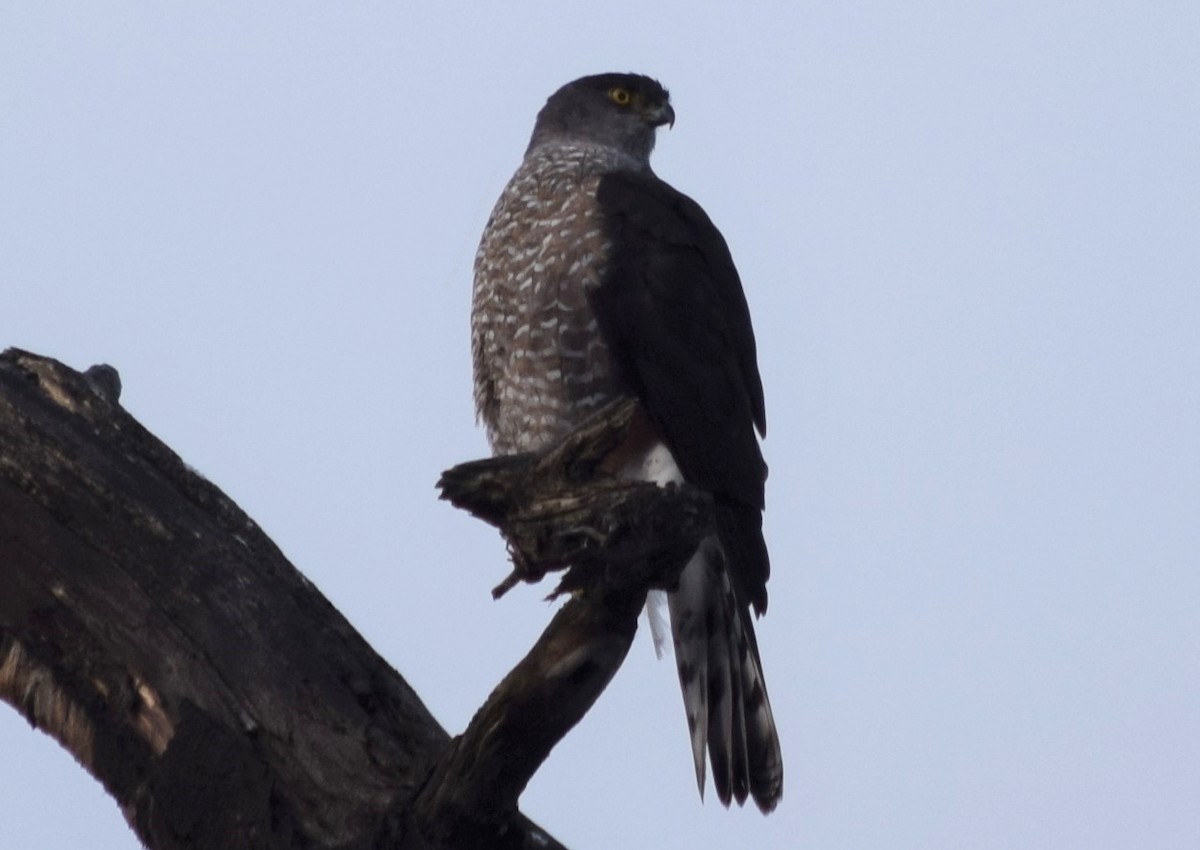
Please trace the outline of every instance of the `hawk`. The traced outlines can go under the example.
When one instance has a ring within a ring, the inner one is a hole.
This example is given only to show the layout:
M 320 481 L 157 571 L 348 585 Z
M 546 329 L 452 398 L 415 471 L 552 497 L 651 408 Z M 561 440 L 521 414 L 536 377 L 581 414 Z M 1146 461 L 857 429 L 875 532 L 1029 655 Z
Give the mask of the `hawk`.
M 539 113 L 523 161 L 501 194 L 485 227 L 475 261 L 471 327 L 475 405 L 495 454 L 538 450 L 562 437 L 602 405 L 622 395 L 639 401 L 640 441 L 633 447 L 624 474 L 664 485 L 685 480 L 713 495 L 716 533 L 701 544 L 666 599 L 699 787 L 703 797 L 708 751 L 717 795 L 724 805 L 751 797 L 765 813 L 774 809 L 782 793 L 782 759 L 749 610 L 766 611 L 769 562 L 761 527 L 766 471 L 757 436 L 766 434 L 764 401 L 749 311 L 737 271 L 723 237 L 698 204 L 654 175 L 649 161 L 658 128 L 675 120 L 667 90 L 649 76 L 604 73 L 579 79 L 555 91 Z

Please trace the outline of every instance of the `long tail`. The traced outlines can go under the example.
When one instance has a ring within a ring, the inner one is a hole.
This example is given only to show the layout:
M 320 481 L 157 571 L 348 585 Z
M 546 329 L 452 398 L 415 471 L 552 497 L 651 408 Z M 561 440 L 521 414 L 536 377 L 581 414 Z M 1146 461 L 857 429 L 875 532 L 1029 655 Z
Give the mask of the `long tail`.
M 741 806 L 749 795 L 763 812 L 773 811 L 782 795 L 782 762 L 781 751 L 748 608 L 738 605 L 727 573 L 720 545 L 714 536 L 706 540 L 681 574 L 679 588 L 668 595 L 676 659 L 690 733 L 698 785 L 703 797 L 706 771 L 706 742 L 718 798 L 727 807 L 733 798 Z

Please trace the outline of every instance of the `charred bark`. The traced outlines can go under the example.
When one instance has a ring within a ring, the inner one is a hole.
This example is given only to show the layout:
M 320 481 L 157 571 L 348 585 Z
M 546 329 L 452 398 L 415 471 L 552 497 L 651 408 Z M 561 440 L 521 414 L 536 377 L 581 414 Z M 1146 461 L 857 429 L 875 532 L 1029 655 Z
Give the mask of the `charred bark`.
M 119 377 L 107 366 L 78 373 L 50 359 L 11 349 L 0 356 L 0 696 L 68 749 L 109 791 L 150 850 L 229 848 L 339 848 L 562 847 L 517 811 L 518 796 L 555 743 L 582 717 L 624 659 L 647 588 L 670 586 L 708 521 L 708 505 L 697 493 L 621 483 L 601 472 L 601 462 L 629 426 L 630 407 L 611 408 L 547 454 L 473 462 L 445 473 L 444 495 L 501 528 L 510 541 L 516 567 L 512 580 L 535 580 L 549 570 L 569 568 L 558 589 L 572 594 L 530 653 L 500 684 L 462 735 L 451 740 L 411 689 L 227 496 L 193 470 L 118 405 Z

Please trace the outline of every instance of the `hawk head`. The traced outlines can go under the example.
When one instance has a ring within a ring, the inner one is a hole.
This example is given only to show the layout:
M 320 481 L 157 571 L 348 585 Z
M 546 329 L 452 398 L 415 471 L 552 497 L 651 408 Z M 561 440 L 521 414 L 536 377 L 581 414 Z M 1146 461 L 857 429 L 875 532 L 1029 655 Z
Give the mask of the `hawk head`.
M 608 73 L 580 78 L 565 85 L 553 94 L 539 113 L 527 153 L 544 144 L 583 143 L 615 148 L 646 164 L 654 146 L 656 129 L 664 124 L 673 125 L 675 116 L 669 101 L 669 92 L 653 78 L 636 74 Z

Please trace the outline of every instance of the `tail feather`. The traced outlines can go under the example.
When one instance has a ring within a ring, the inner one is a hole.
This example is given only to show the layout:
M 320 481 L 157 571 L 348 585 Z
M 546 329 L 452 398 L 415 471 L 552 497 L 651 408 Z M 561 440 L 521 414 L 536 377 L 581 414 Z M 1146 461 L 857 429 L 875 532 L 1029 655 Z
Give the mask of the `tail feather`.
M 749 795 L 765 813 L 774 809 L 782 793 L 782 761 L 778 737 L 767 694 L 749 611 L 737 602 L 724 565 L 721 549 L 715 538 L 706 539 L 681 575 L 679 588 L 668 595 L 675 652 L 688 722 L 699 789 L 703 797 L 706 768 L 706 748 L 718 797 L 725 806 L 735 799 L 741 806 Z
M 743 699 L 743 678 L 740 674 L 740 656 L 731 636 L 735 634 L 735 626 L 731 619 L 737 617 L 737 612 L 721 602 L 719 596 L 710 600 L 707 639 L 710 662 L 710 725 L 708 737 L 708 749 L 711 756 L 715 785 L 722 803 L 728 807 L 731 797 L 741 805 L 745 802 L 748 792 L 748 764 Z M 714 715 L 719 719 L 717 723 L 711 722 Z M 719 687 L 720 696 L 715 695 Z
M 717 797 L 727 806 L 735 798 L 740 806 L 750 796 L 764 813 L 774 810 L 782 794 L 782 757 L 749 610 L 765 612 L 769 559 L 761 531 L 761 508 L 718 496 L 716 503 L 717 536 L 706 538 L 681 574 L 678 588 L 668 594 L 672 636 L 690 736 L 699 792 L 704 798 L 707 759 L 711 759 Z M 631 460 L 623 474 L 663 486 L 684 480 L 671 452 L 659 442 L 642 457 Z M 726 565 L 730 558 L 739 569 L 731 571 Z M 651 603 L 651 626 L 658 639 Z
M 729 653 L 729 626 L 723 604 L 716 604 L 709 598 L 704 620 L 707 626 L 706 638 L 708 662 L 709 727 L 707 731 L 708 747 L 714 786 L 719 800 L 726 806 L 730 805 L 732 786 L 736 783 L 733 750 L 735 705 L 740 677 L 734 675 L 732 660 Z
M 661 660 L 665 652 L 671 631 L 666 612 L 667 598 L 665 591 L 657 590 L 649 590 L 647 596 L 645 611 L 656 657 Z
M 705 621 L 706 611 L 702 597 L 696 593 L 703 588 L 698 582 L 681 582 L 679 589 L 668 594 L 668 600 L 675 657 L 683 696 L 699 791 L 702 799 L 705 791 L 706 769 L 705 747 L 709 729 L 709 676 L 706 634 L 709 629 Z M 684 572 L 692 569 L 691 562 Z
M 738 611 L 745 631 L 750 637 L 743 652 L 743 705 L 746 716 L 746 735 L 745 742 L 750 769 L 748 773 L 751 795 L 761 810 L 766 813 L 774 809 L 782 795 L 783 771 L 781 748 L 766 688 L 765 679 L 753 634 L 753 627 L 747 611 Z
M 744 677 L 738 674 L 741 667 L 737 664 L 731 664 L 732 710 L 732 736 L 729 740 L 732 752 L 733 795 L 739 806 L 744 804 L 749 793 L 749 784 L 750 766 L 747 745 L 747 732 L 745 718 L 745 704 Z M 735 658 L 741 658 L 740 647 L 727 643 L 728 650 L 739 654 L 735 656 L 731 655 L 731 661 Z M 738 614 L 736 610 L 731 612 L 736 619 Z

